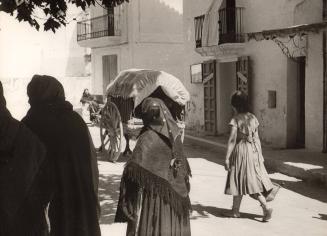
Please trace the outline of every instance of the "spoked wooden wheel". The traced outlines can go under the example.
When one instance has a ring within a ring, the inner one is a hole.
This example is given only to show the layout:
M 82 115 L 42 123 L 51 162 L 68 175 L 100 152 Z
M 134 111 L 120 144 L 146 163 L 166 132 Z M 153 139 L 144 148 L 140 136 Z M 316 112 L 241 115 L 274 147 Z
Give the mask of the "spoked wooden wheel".
M 105 155 L 108 160 L 113 162 L 117 161 L 122 151 L 123 125 L 122 127 L 121 117 L 119 111 L 117 107 L 114 103 L 108 101 L 103 109 L 102 108 L 100 123 L 101 146 L 102 151 Z

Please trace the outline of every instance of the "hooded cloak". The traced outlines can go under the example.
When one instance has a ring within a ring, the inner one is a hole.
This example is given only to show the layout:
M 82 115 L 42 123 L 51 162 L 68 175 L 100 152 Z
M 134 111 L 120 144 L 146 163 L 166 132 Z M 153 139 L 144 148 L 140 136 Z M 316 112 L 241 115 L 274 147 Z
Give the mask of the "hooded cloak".
M 23 121 L 31 130 L 35 132 L 44 143 L 47 149 L 47 157 L 51 161 L 51 165 L 54 175 L 53 195 L 49 207 L 49 216 L 51 227 L 51 231 L 50 235 L 61 236 L 95 236 L 100 235 L 98 219 L 98 201 L 97 197 L 98 175 L 98 171 L 92 143 L 87 126 L 79 115 L 73 111 L 72 106 L 69 102 L 65 101 L 65 95 L 63 87 L 60 82 L 50 76 L 34 75 L 27 88 L 27 92 L 31 107 Z
M 50 198 L 50 192 L 48 187 L 51 180 L 47 170 L 46 153 L 45 147 L 35 135 L 21 123 L 13 118 L 6 107 L 6 101 L 3 95 L 3 89 L 0 81 L 0 193 L 0 236 L 33 235 L 43 235 L 47 232 L 44 210 Z

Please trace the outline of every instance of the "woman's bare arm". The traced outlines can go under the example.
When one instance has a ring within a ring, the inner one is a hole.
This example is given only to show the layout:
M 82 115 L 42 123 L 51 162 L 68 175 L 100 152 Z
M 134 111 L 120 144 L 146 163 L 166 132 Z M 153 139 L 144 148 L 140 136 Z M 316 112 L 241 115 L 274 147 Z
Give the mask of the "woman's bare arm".
M 225 169 L 228 170 L 230 169 L 229 162 L 230 157 L 233 150 L 236 144 L 237 134 L 237 127 L 232 126 L 231 128 L 230 135 L 228 140 L 227 149 L 225 160 Z

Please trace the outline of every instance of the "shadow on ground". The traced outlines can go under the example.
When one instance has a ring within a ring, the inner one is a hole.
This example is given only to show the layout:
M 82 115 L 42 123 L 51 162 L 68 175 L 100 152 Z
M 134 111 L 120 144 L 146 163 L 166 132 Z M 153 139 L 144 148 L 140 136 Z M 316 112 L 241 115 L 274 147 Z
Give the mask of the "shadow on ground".
M 121 177 L 120 175 L 104 175 L 100 174 L 99 191 L 99 199 L 101 207 L 101 211 L 100 224 L 110 224 L 114 223 L 114 220 L 117 206 L 119 197 L 119 189 Z
M 300 194 L 304 196 L 308 197 L 312 199 L 315 199 L 322 202 L 327 203 L 327 197 L 326 199 L 327 194 L 327 190 L 323 188 L 320 188 L 319 185 L 311 184 L 301 181 L 290 181 L 284 180 L 270 179 L 273 181 L 279 184 L 284 188 Z
M 113 161 L 110 161 L 106 152 L 97 152 L 97 157 L 98 161 L 102 161 L 111 162 Z M 126 163 L 127 161 L 131 156 L 132 155 L 125 155 L 122 153 L 121 153 L 116 162 L 118 163 L 122 162 Z
M 319 217 L 312 217 L 314 218 L 322 220 L 327 220 L 327 215 L 325 214 L 319 214 Z
M 285 162 L 289 162 L 293 163 L 302 164 L 315 165 L 327 171 L 327 153 L 311 151 L 304 149 L 294 149 L 276 148 L 270 147 L 266 144 L 264 147 L 263 152 L 264 156 L 268 157 Z M 221 143 L 222 144 L 227 145 L 228 136 L 223 135 L 217 136 L 205 135 L 207 136 L 201 137 L 213 142 Z M 221 150 L 225 152 L 224 148 L 219 147 L 208 144 L 200 144 L 203 146 L 215 149 Z M 186 138 L 186 142 L 195 144 L 199 142 Z M 195 133 L 193 133 L 188 130 L 187 133 L 194 136 L 199 136 Z
M 200 204 L 195 204 L 197 205 L 192 205 L 193 212 L 194 217 L 193 215 L 190 220 L 194 220 L 200 218 L 207 218 L 210 216 L 207 214 L 210 214 L 216 217 L 223 218 L 229 218 L 228 214 L 230 213 L 230 209 L 219 208 L 211 206 L 204 206 Z M 263 216 L 260 215 L 248 213 L 242 213 L 241 211 L 241 218 L 245 218 L 257 221 L 262 221 L 259 219 Z M 196 214 L 194 214 L 194 213 L 198 213 Z
M 314 183 L 310 183 L 302 181 L 290 181 L 286 179 L 271 179 L 279 184 L 284 188 L 292 191 L 307 197 L 318 200 L 322 202 L 327 203 L 327 190 L 322 186 L 318 184 Z M 213 145 L 202 146 L 191 140 L 187 139 L 184 144 L 185 149 L 188 149 L 192 151 L 187 152 L 189 158 L 202 158 L 220 165 L 224 165 L 225 149 L 213 146 Z M 268 169 L 268 172 L 271 174 L 275 172 Z

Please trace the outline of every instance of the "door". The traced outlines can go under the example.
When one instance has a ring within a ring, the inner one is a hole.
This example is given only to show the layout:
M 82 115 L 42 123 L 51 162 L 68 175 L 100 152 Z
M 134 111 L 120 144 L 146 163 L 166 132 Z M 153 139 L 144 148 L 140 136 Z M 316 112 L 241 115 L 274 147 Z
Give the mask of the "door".
M 205 133 L 211 135 L 215 135 L 216 133 L 217 122 L 216 115 L 216 69 L 215 64 L 216 66 L 216 61 L 211 61 L 203 62 L 202 67 L 203 84 L 204 90 L 204 123 Z
M 250 81 L 249 64 L 249 57 L 245 57 L 247 56 L 243 57 L 240 57 L 236 63 L 236 90 L 242 91 L 243 92 L 249 96 L 250 95 L 249 86 Z
M 117 55 L 106 55 L 102 56 L 103 77 L 103 90 L 105 95 L 106 93 L 106 89 L 110 82 L 114 80 L 114 79 L 117 75 L 118 68 L 117 67 Z
M 298 83 L 297 90 L 298 88 L 297 97 L 298 102 L 297 105 L 297 113 L 298 117 L 297 122 L 296 145 L 297 148 L 304 148 L 305 146 L 305 64 L 306 62 L 305 57 L 298 57 L 297 60 L 297 79 Z

